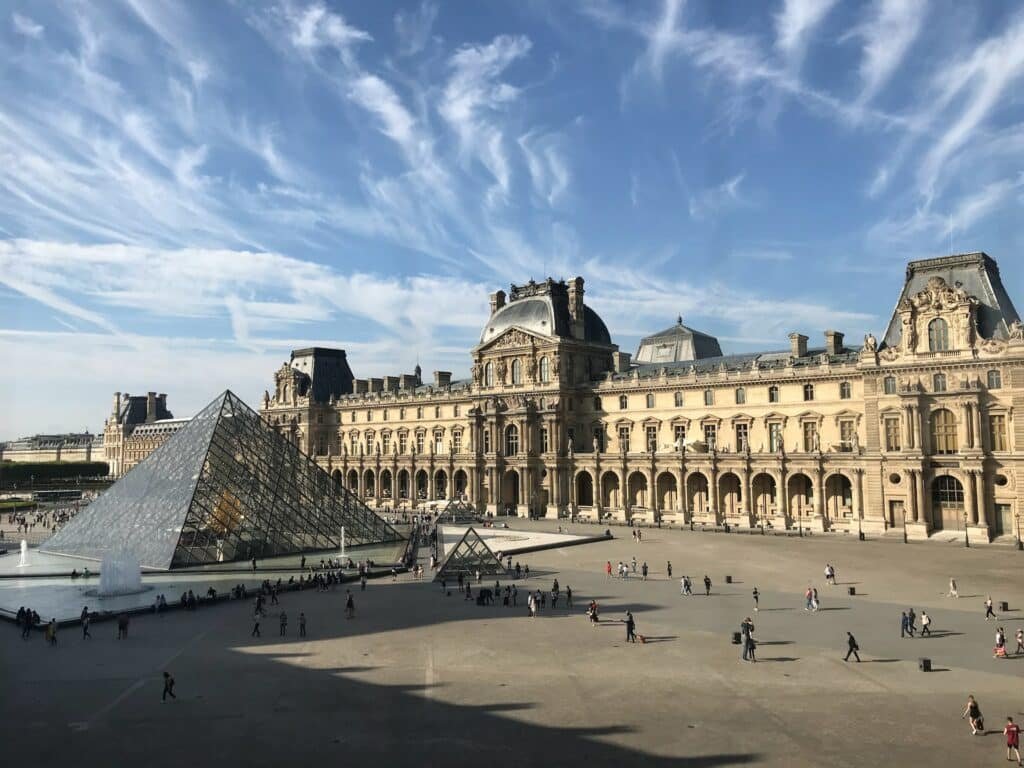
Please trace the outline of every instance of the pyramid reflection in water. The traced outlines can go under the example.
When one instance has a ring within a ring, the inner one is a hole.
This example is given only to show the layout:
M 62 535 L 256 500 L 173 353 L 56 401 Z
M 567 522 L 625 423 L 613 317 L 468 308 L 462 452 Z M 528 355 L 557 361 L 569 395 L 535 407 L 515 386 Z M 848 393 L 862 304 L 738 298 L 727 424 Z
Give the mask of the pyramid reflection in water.
M 112 554 L 129 554 L 144 567 L 164 570 L 220 562 L 239 561 L 338 548 L 343 525 L 347 546 L 395 541 L 402 536 L 347 490 L 335 484 L 327 473 L 286 438 L 280 435 L 231 392 L 226 391 L 41 546 L 41 551 L 97 559 Z

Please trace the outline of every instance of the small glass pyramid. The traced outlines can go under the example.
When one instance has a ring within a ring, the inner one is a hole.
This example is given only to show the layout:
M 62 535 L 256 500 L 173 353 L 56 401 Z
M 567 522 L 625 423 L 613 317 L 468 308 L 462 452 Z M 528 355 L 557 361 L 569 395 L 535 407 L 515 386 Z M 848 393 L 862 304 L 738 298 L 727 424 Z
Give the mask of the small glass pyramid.
M 328 474 L 231 392 L 227 390 L 42 545 L 41 551 L 100 560 L 105 556 L 130 554 L 144 567 L 163 570 L 221 562 L 239 561 L 339 548 L 342 525 L 347 546 L 400 540 L 401 535 L 347 490 L 334 483 Z
M 446 557 L 435 576 L 435 580 L 457 578 L 458 573 L 474 575 L 479 571 L 483 575 L 506 575 L 506 570 L 499 558 L 488 546 L 474 529 L 470 527 Z

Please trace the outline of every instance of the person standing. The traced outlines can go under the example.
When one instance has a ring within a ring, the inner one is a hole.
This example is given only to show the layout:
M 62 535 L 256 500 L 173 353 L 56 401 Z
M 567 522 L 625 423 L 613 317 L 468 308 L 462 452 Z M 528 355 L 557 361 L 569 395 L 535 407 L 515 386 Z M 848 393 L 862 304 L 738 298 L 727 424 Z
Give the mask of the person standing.
M 253 628 L 251 632 L 251 637 L 260 637 L 261 635 L 260 631 L 261 613 L 258 608 L 254 611 L 253 618 Z
M 646 581 L 648 574 L 648 566 L 645 560 L 641 567 L 642 581 Z
M 1012 762 L 1011 750 L 1014 754 L 1019 766 L 1024 765 L 1019 749 L 1020 729 L 1019 725 L 1015 724 L 1012 717 L 1007 716 L 1007 724 L 1003 732 L 1006 737 L 1007 751 L 1007 760 Z
M 84 609 L 81 622 L 82 624 L 83 640 L 87 638 L 91 639 L 90 628 L 90 615 L 87 610 Z
M 947 596 L 955 598 L 958 598 L 958 588 L 957 583 L 955 579 L 951 577 L 949 584 L 949 591 Z
M 907 619 L 908 631 L 912 639 L 914 637 L 916 630 L 916 614 L 911 607 L 907 612 Z
M 710 596 L 710 591 L 712 584 L 711 580 L 706 573 L 703 580 L 705 588 L 706 596 Z
M 812 589 L 809 584 L 805 592 L 805 611 L 810 611 L 812 607 L 812 595 L 813 597 Z
M 758 588 L 755 586 L 752 592 L 752 595 L 754 603 L 754 611 L 758 613 L 759 607 L 759 596 L 760 594 Z
M 631 564 L 631 571 L 635 574 L 637 570 L 637 561 L 635 557 L 635 555 L 632 559 Z
M 571 610 L 573 606 L 572 599 L 572 593 L 571 586 L 567 585 L 566 588 L 566 593 L 567 609 Z
M 667 561 L 667 575 L 669 579 L 671 579 L 673 575 L 673 571 L 671 561 Z
M 859 645 L 850 631 L 847 632 L 848 638 L 848 651 L 843 661 L 848 661 L 851 654 L 855 657 L 858 663 L 861 661 L 859 655 Z
M 605 571 L 608 579 L 610 580 L 612 577 L 612 566 L 610 562 L 611 561 L 607 561 L 605 567 Z
M 163 686 L 162 701 L 165 701 L 169 695 L 172 699 L 176 699 L 176 696 L 173 689 L 174 689 L 175 681 L 172 675 L 168 671 L 163 671 Z
M 812 592 L 811 608 L 812 612 L 818 612 L 820 604 L 817 589 L 813 587 Z
M 753 646 L 752 634 L 754 630 L 754 626 L 751 619 L 748 617 L 741 622 L 741 640 L 742 650 L 741 659 L 745 661 L 749 660 L 756 661 L 752 656 Z
M 1016 647 L 1015 654 L 1019 655 L 1024 653 L 1024 628 L 1018 628 L 1015 635 L 1016 643 Z
M 287 617 L 286 612 L 282 610 L 280 614 L 279 621 L 279 636 L 286 636 L 287 626 Z
M 631 612 L 627 611 L 625 620 L 626 628 L 626 641 L 636 643 L 635 628 L 635 622 Z
M 347 595 L 345 607 L 345 614 L 347 619 L 353 619 L 355 610 L 354 605 L 354 599 L 352 595 L 350 590 L 346 590 Z
M 306 637 L 306 617 L 304 613 L 300 611 L 299 618 L 299 637 Z
M 901 625 L 900 629 L 901 635 L 901 639 L 907 636 L 909 629 L 909 624 L 907 615 L 904 610 L 901 614 Z
M 56 646 L 57 642 L 57 634 L 58 626 L 55 618 L 51 618 L 51 622 L 47 626 L 45 633 L 45 637 L 50 645 Z
M 986 622 L 990 618 L 998 620 L 998 617 L 994 614 L 993 607 L 993 602 L 991 596 L 987 596 L 985 603 L 986 612 L 985 617 Z
M 924 637 L 926 635 L 931 636 L 930 623 L 931 625 L 931 618 L 926 611 L 922 610 L 921 619 L 922 626 L 921 629 L 921 637 Z
M 680 578 L 680 595 L 686 595 L 687 578 L 685 575 Z

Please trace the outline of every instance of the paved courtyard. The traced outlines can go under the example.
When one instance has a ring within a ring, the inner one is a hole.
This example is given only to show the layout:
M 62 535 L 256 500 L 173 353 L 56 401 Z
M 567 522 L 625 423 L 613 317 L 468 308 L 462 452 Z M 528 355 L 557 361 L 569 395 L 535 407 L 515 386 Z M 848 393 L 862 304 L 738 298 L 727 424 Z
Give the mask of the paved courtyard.
M 645 530 L 643 544 L 633 544 L 627 529 L 614 529 L 615 541 L 539 552 L 519 558 L 532 569 L 528 586 L 549 590 L 554 577 L 574 591 L 574 606 L 527 619 L 523 581 L 518 608 L 479 607 L 428 582 L 380 580 L 355 593 L 356 619 L 343 618 L 344 589 L 283 595 L 290 634 L 279 638 L 276 606 L 262 622 L 263 638 L 250 638 L 252 602 L 134 620 L 129 640 L 117 642 L 113 624 L 94 624 L 89 642 L 75 629 L 61 630 L 57 648 L 46 647 L 40 633 L 23 643 L 13 625 L 0 625 L 0 746 L 13 765 L 284 765 L 682 765 L 1005 765 L 1002 729 L 1007 714 L 1024 721 L 1024 660 L 991 658 L 996 623 L 983 621 L 983 600 L 988 593 L 1014 610 L 998 618 L 1010 638 L 1024 622 L 1024 554 L 1012 550 L 818 537 L 801 539 Z M 933 638 L 899 639 L 900 611 L 910 607 L 933 615 Z M 759 639 L 758 664 L 744 664 L 729 636 L 749 614 Z M 652 569 L 649 579 L 607 580 L 602 566 L 635 557 Z M 959 716 L 968 692 L 978 697 L 990 734 L 975 738 Z M 648 644 L 626 645 L 620 619 L 628 608 Z M 176 678 L 178 699 L 162 705 L 160 674 L 168 668 Z M 864 663 L 844 663 L 846 630 L 856 634 Z M 802 609 L 806 585 L 818 586 L 823 610 L 811 615 Z M 601 603 L 602 623 L 591 628 L 583 612 L 591 597 Z M 678 576 L 693 576 L 697 597 L 680 597 Z M 839 586 L 826 586 L 821 573 L 827 561 L 837 567 Z M 943 597 L 951 574 L 959 580 L 961 599 Z M 297 638 L 298 611 L 308 615 L 309 637 Z M 917 658 L 930 656 L 935 672 L 918 672 Z M 757 585 L 762 609 L 754 614 L 750 592 Z M 715 584 L 706 598 L 700 582 L 706 572 Z M 665 562 L 672 560 L 675 577 L 667 580 Z

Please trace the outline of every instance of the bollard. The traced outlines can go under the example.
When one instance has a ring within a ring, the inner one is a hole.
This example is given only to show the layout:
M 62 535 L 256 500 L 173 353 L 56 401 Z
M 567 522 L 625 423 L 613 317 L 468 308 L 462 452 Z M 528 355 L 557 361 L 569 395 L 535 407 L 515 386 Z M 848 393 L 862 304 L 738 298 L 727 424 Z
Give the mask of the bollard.
M 932 668 L 931 663 L 931 659 L 926 657 L 920 657 L 919 660 L 919 670 L 923 672 L 930 672 Z
M 732 644 L 736 645 L 737 644 L 741 644 L 742 640 L 741 639 L 741 632 L 732 632 Z
M 730 575 L 726 575 L 725 578 L 725 583 L 730 584 L 732 583 L 732 576 Z
M 855 587 L 851 586 L 849 587 L 848 588 L 848 595 L 853 596 L 857 593 Z

